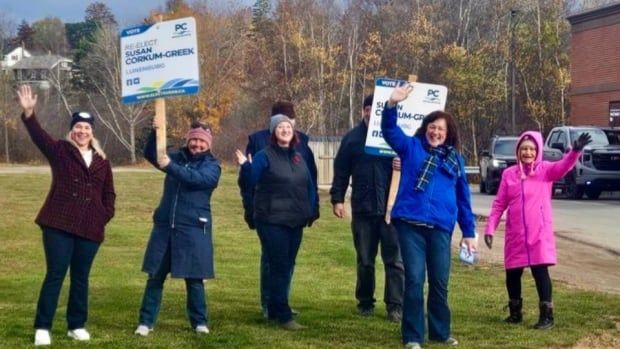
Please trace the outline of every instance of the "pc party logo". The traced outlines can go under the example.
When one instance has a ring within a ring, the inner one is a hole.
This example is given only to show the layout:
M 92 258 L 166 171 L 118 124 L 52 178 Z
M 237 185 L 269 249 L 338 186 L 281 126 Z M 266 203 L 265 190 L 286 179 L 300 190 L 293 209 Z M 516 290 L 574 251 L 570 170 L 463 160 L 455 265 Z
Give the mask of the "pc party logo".
M 181 23 L 176 23 L 174 27 L 174 31 L 172 35 L 172 38 L 177 38 L 189 36 L 191 35 L 191 33 L 188 28 L 188 24 L 187 22 L 183 22 Z

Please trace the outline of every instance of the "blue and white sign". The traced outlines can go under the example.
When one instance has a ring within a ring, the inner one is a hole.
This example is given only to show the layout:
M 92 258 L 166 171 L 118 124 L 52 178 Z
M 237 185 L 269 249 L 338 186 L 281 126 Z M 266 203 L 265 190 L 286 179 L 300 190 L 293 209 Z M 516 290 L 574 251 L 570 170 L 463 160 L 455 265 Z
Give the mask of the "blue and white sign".
M 398 117 L 397 124 L 408 136 L 412 136 L 422 123 L 422 119 L 428 114 L 434 111 L 440 110 L 444 110 L 447 99 L 447 87 L 440 85 L 421 83 L 416 82 L 412 91 L 406 99 L 397 105 L 398 113 Z M 374 95 L 365 147 L 365 153 L 390 157 L 397 155 L 382 137 L 381 126 L 381 117 L 384 106 L 387 102 L 394 88 L 409 82 L 402 80 L 391 79 L 385 78 L 380 78 L 375 80 L 375 86 Z
M 125 29 L 120 34 L 121 56 L 122 100 L 125 104 L 142 102 L 152 99 L 183 95 L 197 94 L 200 88 L 199 77 L 197 36 L 195 19 L 191 17 L 178 19 Z

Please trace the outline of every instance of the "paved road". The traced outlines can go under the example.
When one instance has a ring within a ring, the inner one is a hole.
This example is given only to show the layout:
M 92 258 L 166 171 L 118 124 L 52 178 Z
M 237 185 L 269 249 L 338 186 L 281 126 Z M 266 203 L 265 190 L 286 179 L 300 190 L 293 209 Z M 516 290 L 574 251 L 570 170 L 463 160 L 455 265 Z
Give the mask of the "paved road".
M 552 204 L 554 213 L 554 226 L 556 234 L 564 238 L 582 242 L 608 250 L 616 255 L 620 255 L 620 193 L 606 193 L 598 200 L 576 200 L 554 199 Z M 472 204 L 474 212 L 479 215 L 488 216 L 494 195 L 479 194 L 477 186 L 472 186 Z M 482 227 L 477 230 L 482 233 Z

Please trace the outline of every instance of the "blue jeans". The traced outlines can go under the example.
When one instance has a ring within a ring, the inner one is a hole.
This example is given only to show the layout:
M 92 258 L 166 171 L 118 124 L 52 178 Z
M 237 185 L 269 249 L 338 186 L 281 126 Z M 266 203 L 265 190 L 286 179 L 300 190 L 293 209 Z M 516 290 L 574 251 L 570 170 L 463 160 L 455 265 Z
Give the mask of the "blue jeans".
M 34 325 L 38 329 L 51 329 L 62 285 L 68 269 L 70 270 L 70 282 L 69 297 L 66 314 L 68 329 L 84 328 L 87 320 L 88 312 L 88 280 L 91 267 L 100 244 L 63 231 L 47 227 L 43 227 L 42 237 L 46 260 L 47 272 L 39 296 Z
M 269 291 L 268 312 L 269 319 L 277 320 L 282 323 L 286 322 L 292 319 L 292 313 L 288 302 L 292 271 L 299 248 L 301 243 L 303 227 L 291 228 L 280 225 L 275 225 L 266 223 L 256 222 L 257 231 L 263 247 L 263 253 L 266 257 L 269 267 L 269 271 L 266 284 Z
M 405 269 L 405 284 L 403 308 L 403 317 L 401 327 L 403 343 L 413 342 L 424 343 L 425 333 L 424 294 L 425 275 L 428 270 L 428 296 L 427 301 L 429 340 L 444 341 L 450 337 L 450 322 L 451 316 L 448 304 L 448 285 L 451 260 L 451 233 L 437 229 L 431 229 L 407 223 L 397 219 L 393 223 L 399 234 L 400 247 Z
M 154 327 L 159 313 L 162 297 L 164 283 L 167 275 L 170 271 L 170 256 L 171 256 L 169 243 L 167 250 L 156 273 L 150 274 L 146 284 L 139 316 L 139 324 L 145 325 L 150 328 Z M 200 325 L 207 325 L 206 294 L 204 288 L 203 280 L 194 278 L 185 278 L 187 296 L 186 305 L 187 314 L 193 329 Z

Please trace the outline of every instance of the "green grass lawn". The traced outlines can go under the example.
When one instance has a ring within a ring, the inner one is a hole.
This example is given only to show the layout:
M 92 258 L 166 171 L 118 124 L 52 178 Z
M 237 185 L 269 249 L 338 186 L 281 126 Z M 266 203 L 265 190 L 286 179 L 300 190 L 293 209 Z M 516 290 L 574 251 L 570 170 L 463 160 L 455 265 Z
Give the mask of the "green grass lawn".
M 383 274 L 378 260 L 377 296 L 378 300 L 375 317 L 363 318 L 357 315 L 354 297 L 355 275 L 355 256 L 348 222 L 333 217 L 327 193 L 323 193 L 321 219 L 311 228 L 305 230 L 294 278 L 291 303 L 301 314 L 298 319 L 307 329 L 297 332 L 286 332 L 263 321 L 258 302 L 259 243 L 255 232 L 248 230 L 243 220 L 235 169 L 226 169 L 212 200 L 214 226 L 216 279 L 207 281 L 210 336 L 198 336 L 191 331 L 185 313 L 185 290 L 183 280 L 167 280 L 162 308 L 155 331 L 147 338 L 133 336 L 146 275 L 140 271 L 144 251 L 151 227 L 151 214 L 161 195 L 163 174 L 157 173 L 115 173 L 117 197 L 116 216 L 107 228 L 106 237 L 93 266 L 90 282 L 90 309 L 87 327 L 93 336 L 88 348 L 216 348 L 401 348 L 399 324 L 386 322 L 382 296 Z M 502 266 L 482 263 L 475 267 L 465 267 L 455 260 L 452 267 L 450 301 L 453 316 L 452 329 L 462 348 L 513 348 L 568 347 L 584 337 L 603 335 L 619 336 L 616 326 L 620 312 L 620 296 L 580 291 L 554 283 L 556 327 L 546 332 L 530 329 L 537 318 L 537 298 L 530 274 L 524 273 L 525 322 L 519 325 L 504 325 L 506 296 Z M 48 191 L 51 176 L 44 174 L 30 175 L 0 175 L 0 348 L 22 348 L 32 345 L 34 311 L 45 268 L 40 231 L 33 221 Z M 52 333 L 53 347 L 82 347 L 66 338 L 65 312 L 68 284 L 67 278 L 61 297 Z M 437 344 L 428 344 L 428 348 L 442 348 Z

